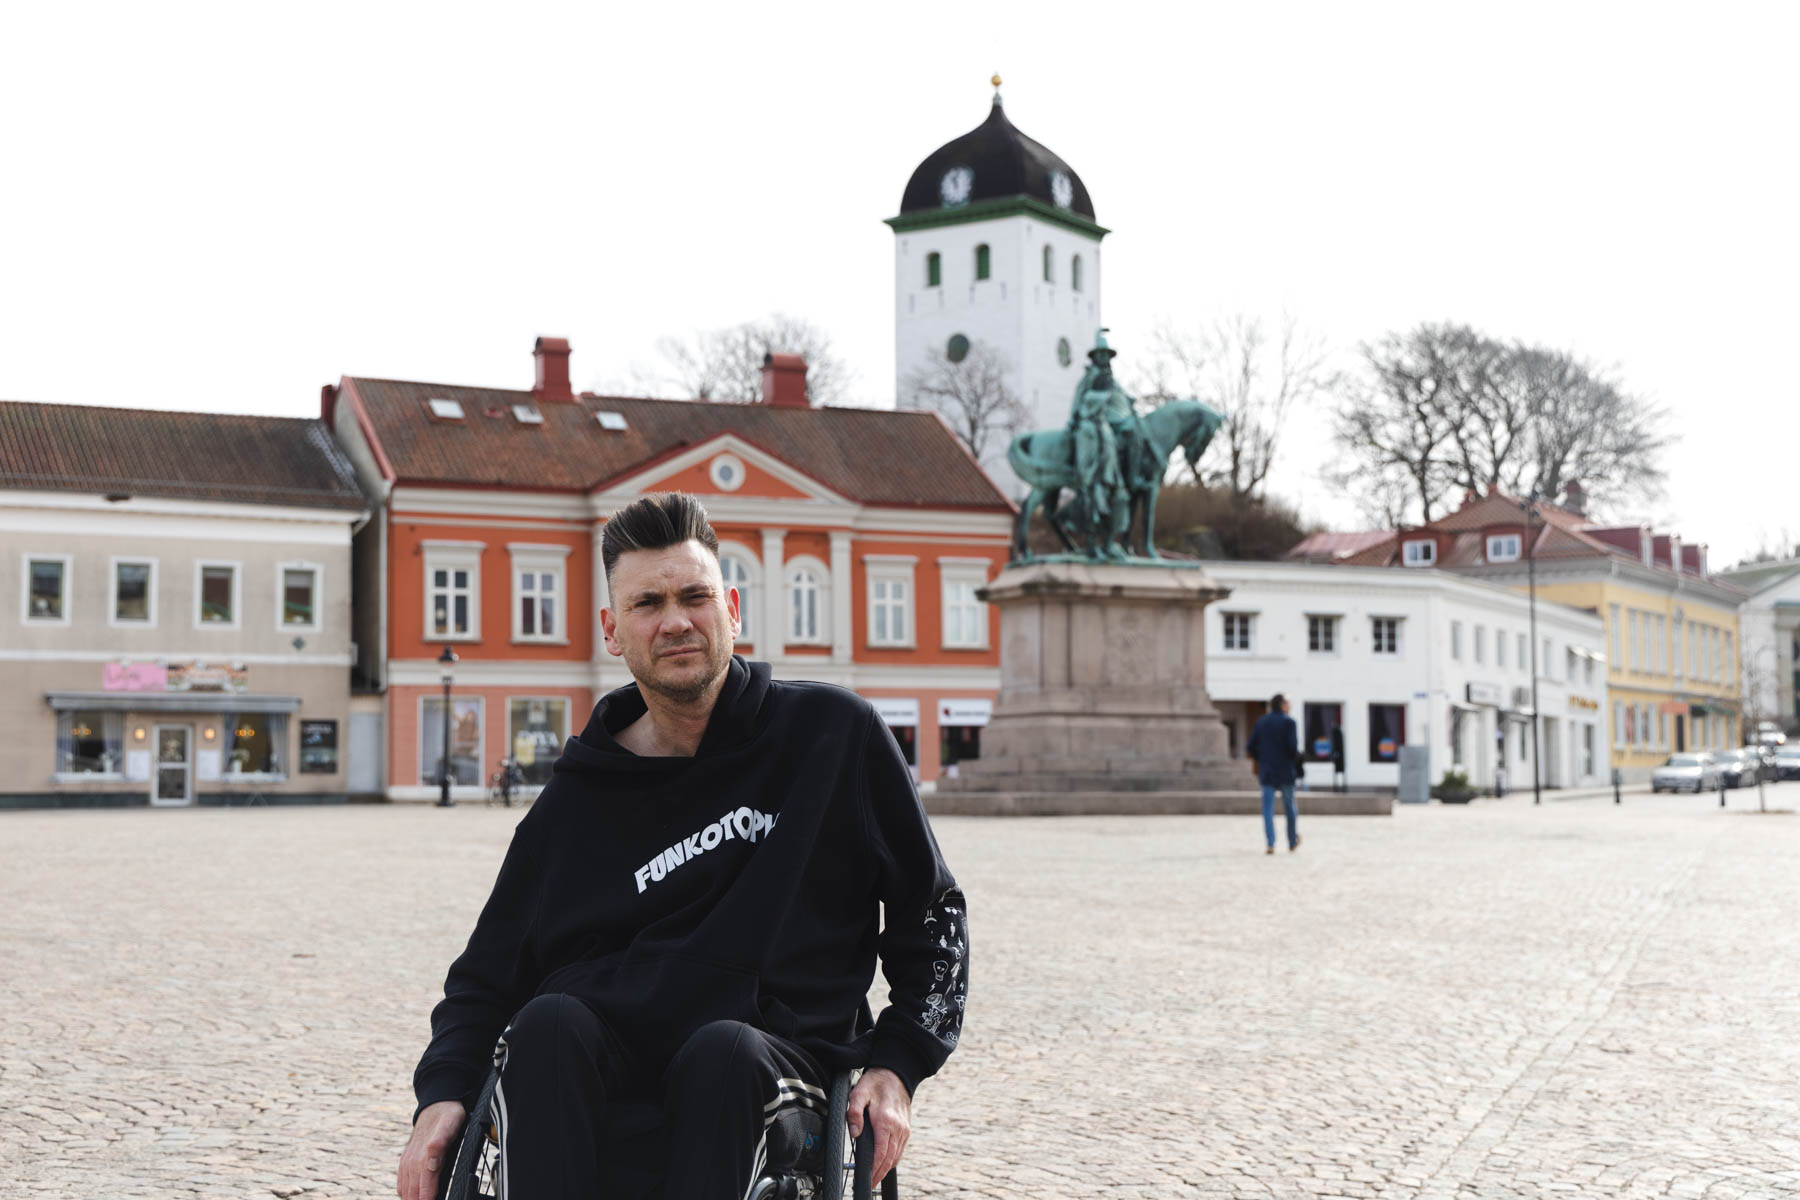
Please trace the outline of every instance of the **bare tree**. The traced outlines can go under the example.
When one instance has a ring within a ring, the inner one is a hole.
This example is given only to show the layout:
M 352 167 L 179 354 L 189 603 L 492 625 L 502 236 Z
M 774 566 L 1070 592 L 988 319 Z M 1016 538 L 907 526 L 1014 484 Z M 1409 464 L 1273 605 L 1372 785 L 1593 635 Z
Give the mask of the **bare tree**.
M 1330 476 L 1361 503 L 1391 511 L 1395 484 L 1404 479 L 1410 494 L 1403 510 L 1429 523 L 1445 496 L 1458 488 L 1558 497 L 1577 480 L 1598 503 L 1656 496 L 1664 475 L 1657 459 L 1667 443 L 1662 410 L 1626 393 L 1617 382 L 1570 354 L 1519 344 L 1504 345 L 1463 325 L 1426 325 L 1363 347 L 1367 373 L 1362 386 L 1349 389 L 1336 415 L 1337 432 L 1350 456 Z
M 846 400 L 854 378 L 849 367 L 835 352 L 828 334 L 805 319 L 778 313 L 734 326 L 659 339 L 656 347 L 664 363 L 661 370 L 637 378 L 638 387 L 673 398 L 694 398 L 733 403 L 754 403 L 760 399 L 763 358 L 767 353 L 799 354 L 807 360 L 807 392 L 814 405 L 827 406 Z
M 1008 382 L 1009 366 L 1003 353 L 984 341 L 972 341 L 961 360 L 936 359 L 913 369 L 901 380 L 899 401 L 902 407 L 936 411 L 943 415 L 973 456 L 985 465 L 1019 432 L 1030 414 Z
M 1194 331 L 1184 331 L 1165 321 L 1154 333 L 1149 365 L 1140 372 L 1142 397 L 1154 406 L 1187 394 L 1215 408 L 1224 419 L 1210 459 L 1215 465 L 1202 476 L 1207 487 L 1226 489 L 1235 502 L 1260 495 L 1273 462 L 1279 438 L 1292 412 L 1328 392 L 1334 380 L 1323 340 L 1301 328 L 1293 317 L 1284 317 L 1271 335 L 1260 318 L 1238 313 Z

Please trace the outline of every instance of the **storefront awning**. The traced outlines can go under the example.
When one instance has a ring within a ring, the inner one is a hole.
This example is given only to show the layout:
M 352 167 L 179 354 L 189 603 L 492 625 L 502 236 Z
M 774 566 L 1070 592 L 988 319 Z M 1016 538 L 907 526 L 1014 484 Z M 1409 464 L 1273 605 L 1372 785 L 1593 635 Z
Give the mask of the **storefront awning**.
M 104 692 L 48 692 L 45 697 L 53 710 L 119 711 L 185 713 L 293 713 L 300 707 L 300 697 L 217 692 Z

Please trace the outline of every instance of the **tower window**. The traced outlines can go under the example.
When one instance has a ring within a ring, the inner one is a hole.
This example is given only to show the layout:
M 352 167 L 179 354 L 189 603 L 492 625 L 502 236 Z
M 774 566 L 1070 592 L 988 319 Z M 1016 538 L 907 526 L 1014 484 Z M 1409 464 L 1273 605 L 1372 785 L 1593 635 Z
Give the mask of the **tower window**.
M 978 281 L 990 278 L 990 247 L 986 244 L 981 244 L 976 247 L 975 254 L 975 277 Z
M 1042 250 L 1042 267 L 1043 281 L 1047 283 L 1054 283 L 1053 248 L 1047 243 Z
M 1081 291 L 1083 287 L 1082 262 L 1081 258 L 1078 254 L 1072 257 L 1071 268 L 1071 289 L 1077 292 Z
M 1062 367 L 1068 367 L 1072 360 L 1072 350 L 1067 337 L 1059 338 L 1056 349 L 1057 361 Z
M 926 287 L 936 287 L 941 285 L 941 255 L 937 252 L 932 252 L 927 255 L 926 262 Z
M 946 357 L 952 363 L 961 363 L 967 356 L 970 349 L 970 341 L 965 335 L 958 333 L 951 336 L 946 346 Z

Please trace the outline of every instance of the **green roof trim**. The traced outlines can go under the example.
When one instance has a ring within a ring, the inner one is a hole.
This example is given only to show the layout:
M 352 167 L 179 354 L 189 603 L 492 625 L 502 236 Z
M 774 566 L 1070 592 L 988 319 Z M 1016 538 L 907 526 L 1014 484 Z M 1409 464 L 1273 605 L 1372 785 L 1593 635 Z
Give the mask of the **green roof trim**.
M 993 200 L 983 201 L 958 207 L 916 212 L 888 218 L 883 221 L 897 233 L 1024 215 L 1035 217 L 1099 241 L 1111 230 L 1070 211 L 1058 208 L 1028 195 L 1020 195 Z

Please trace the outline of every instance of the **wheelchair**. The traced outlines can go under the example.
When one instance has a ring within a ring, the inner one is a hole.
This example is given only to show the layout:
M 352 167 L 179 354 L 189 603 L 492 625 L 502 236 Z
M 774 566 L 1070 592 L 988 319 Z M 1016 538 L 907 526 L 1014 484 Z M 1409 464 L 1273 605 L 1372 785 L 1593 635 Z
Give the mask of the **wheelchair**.
M 808 1170 L 761 1178 L 749 1194 L 751 1200 L 871 1200 L 875 1133 L 866 1123 L 862 1134 L 852 1142 L 843 1116 L 853 1081 L 851 1072 L 834 1076 L 819 1146 L 808 1136 L 807 1156 L 817 1155 L 817 1173 Z M 500 1161 L 498 1141 L 491 1113 L 499 1073 L 491 1072 L 466 1120 L 454 1153 L 449 1158 L 450 1168 L 440 1176 L 439 1200 L 497 1200 Z M 610 1141 L 658 1134 L 659 1114 L 644 1105 L 624 1106 L 621 1128 L 607 1132 Z M 897 1167 L 881 1183 L 882 1200 L 898 1200 Z M 645 1184 L 647 1194 L 661 1195 L 654 1183 Z

